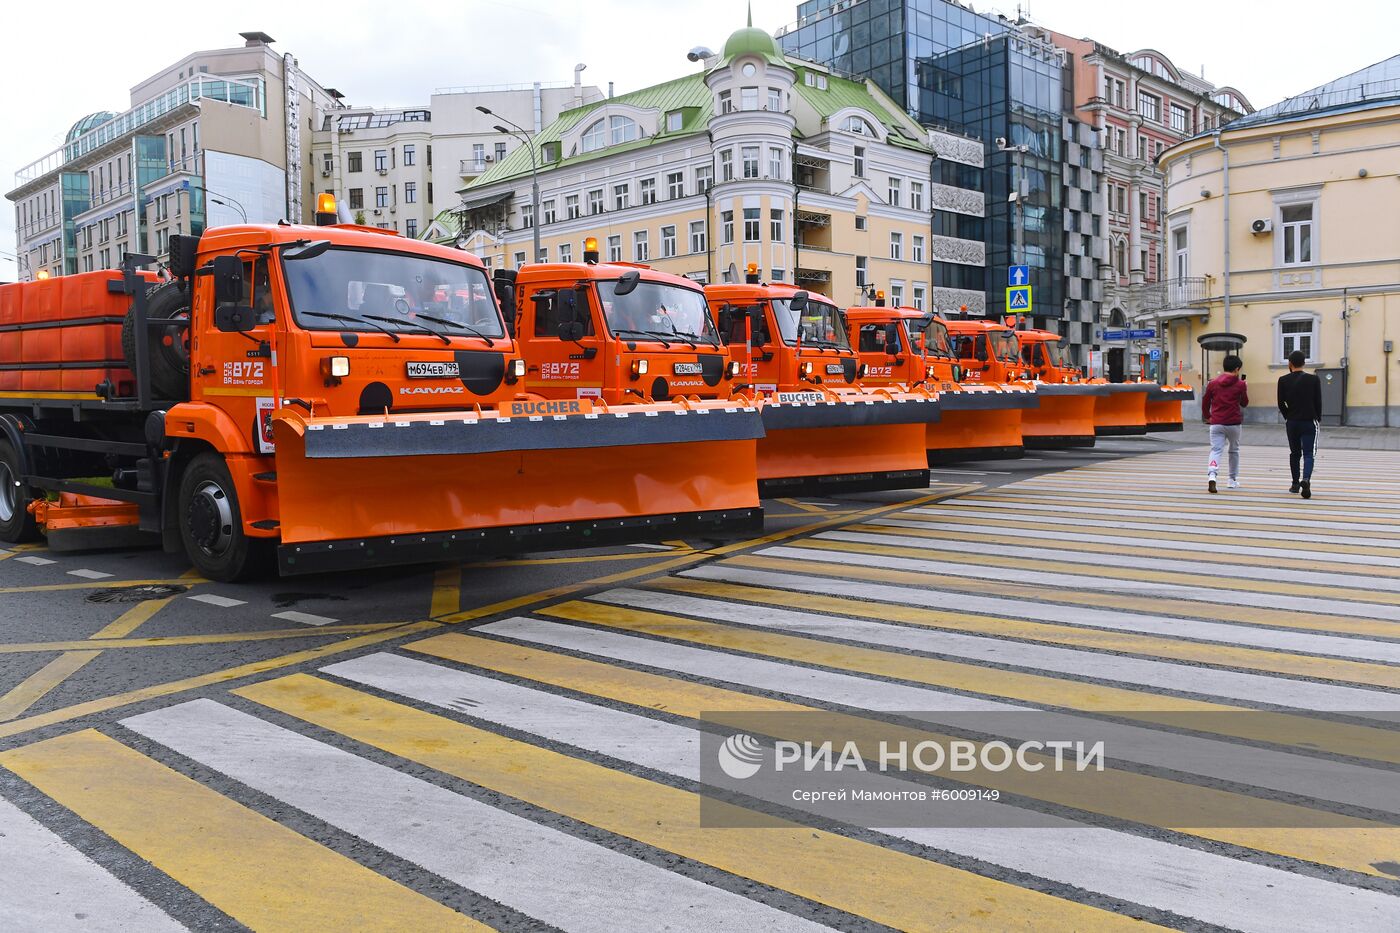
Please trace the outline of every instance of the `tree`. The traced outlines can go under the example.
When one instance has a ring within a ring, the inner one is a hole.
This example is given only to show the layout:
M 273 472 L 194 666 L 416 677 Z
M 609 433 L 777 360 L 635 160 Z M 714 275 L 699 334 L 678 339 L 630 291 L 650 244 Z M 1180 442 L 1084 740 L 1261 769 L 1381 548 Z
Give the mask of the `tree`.
M 363 210 L 358 210 L 354 215 L 354 223 L 362 226 L 366 225 L 366 216 Z

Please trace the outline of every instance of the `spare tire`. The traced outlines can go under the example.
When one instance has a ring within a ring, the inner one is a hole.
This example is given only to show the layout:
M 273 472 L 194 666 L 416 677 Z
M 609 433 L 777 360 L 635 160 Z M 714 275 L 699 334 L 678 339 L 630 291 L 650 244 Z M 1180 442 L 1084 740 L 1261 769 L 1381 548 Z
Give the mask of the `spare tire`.
M 147 336 L 150 383 L 153 395 L 158 399 L 185 400 L 189 394 L 189 338 L 188 327 L 164 329 L 151 328 Z M 177 319 L 189 320 L 189 295 L 179 280 L 157 284 L 146 293 L 147 321 Z M 122 347 L 128 367 L 136 371 L 135 342 L 137 338 L 134 308 L 124 318 L 122 332 Z

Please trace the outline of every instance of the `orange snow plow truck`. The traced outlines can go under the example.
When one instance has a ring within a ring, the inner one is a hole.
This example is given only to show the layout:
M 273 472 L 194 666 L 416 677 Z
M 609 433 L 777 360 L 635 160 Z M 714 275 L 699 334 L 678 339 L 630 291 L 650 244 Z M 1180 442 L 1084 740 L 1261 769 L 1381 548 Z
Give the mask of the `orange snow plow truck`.
M 482 263 L 472 255 L 371 228 L 336 224 L 334 203 L 318 203 L 318 225 L 239 225 L 171 239 L 169 282 L 155 283 L 135 269 L 153 258 L 128 255 L 123 269 L 0 287 L 0 469 L 0 541 L 20 542 L 43 530 L 53 547 L 104 547 L 154 535 L 171 551 L 182 550 L 205 577 L 230 582 L 276 564 L 283 574 L 447 560 L 536 548 L 592 545 L 762 524 L 753 463 L 762 424 L 757 409 L 739 404 L 650 402 L 621 408 L 597 397 L 555 401 L 529 390 L 525 361 L 507 330 Z
M 1060 334 L 1038 329 L 1016 329 L 1013 334 L 1019 344 L 1021 363 L 1038 383 L 1037 393 L 1041 398 L 1041 409 L 1034 418 L 1028 418 L 1024 426 L 1027 448 L 1058 449 L 1094 446 L 1097 434 L 1095 417 L 1099 400 L 1110 392 L 1107 386 L 1085 381 L 1080 370 L 1067 361 L 1062 351 Z

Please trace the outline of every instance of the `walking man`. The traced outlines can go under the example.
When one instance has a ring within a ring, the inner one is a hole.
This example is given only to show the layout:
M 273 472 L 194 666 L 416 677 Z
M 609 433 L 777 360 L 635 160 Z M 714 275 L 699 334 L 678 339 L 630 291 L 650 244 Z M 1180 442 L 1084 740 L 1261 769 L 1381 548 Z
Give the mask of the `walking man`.
M 1207 385 L 1202 398 L 1202 419 L 1208 424 L 1211 449 L 1208 470 L 1208 492 L 1217 494 L 1217 480 L 1219 465 L 1228 444 L 1228 489 L 1239 489 L 1238 481 L 1240 457 L 1241 426 L 1243 419 L 1243 408 L 1249 405 L 1247 385 L 1243 375 L 1241 358 L 1232 354 L 1223 359 L 1223 372 Z
M 1290 466 L 1292 477 L 1291 493 L 1301 493 L 1302 498 L 1311 499 L 1310 480 L 1314 466 L 1317 431 L 1321 413 L 1321 381 L 1318 376 L 1303 369 L 1307 357 L 1302 350 L 1294 350 L 1288 355 L 1289 372 L 1278 379 L 1278 407 L 1284 419 L 1290 450 Z

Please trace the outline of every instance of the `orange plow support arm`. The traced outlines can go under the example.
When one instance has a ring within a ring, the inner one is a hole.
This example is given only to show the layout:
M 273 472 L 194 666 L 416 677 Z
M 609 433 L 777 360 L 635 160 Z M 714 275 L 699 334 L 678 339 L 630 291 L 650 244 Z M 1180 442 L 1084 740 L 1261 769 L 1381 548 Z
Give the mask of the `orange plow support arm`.
M 1138 383 L 1101 383 L 1093 383 L 1107 389 L 1107 394 L 1095 399 L 1095 432 L 1097 436 L 1117 436 L 1140 435 L 1147 433 L 1146 401 L 1154 385 Z
M 1181 409 L 1182 403 L 1196 398 L 1194 389 L 1186 385 L 1169 385 L 1165 386 L 1152 386 L 1147 396 L 1146 407 L 1147 431 L 1152 432 L 1178 432 L 1184 430 L 1183 418 Z
M 925 442 L 929 464 L 991 459 L 1015 459 L 1024 455 L 1022 427 L 1024 415 L 1040 403 L 1033 390 L 1017 384 L 1005 386 L 964 385 L 960 390 L 941 392 L 942 417 L 938 423 L 928 425 Z
M 1046 383 L 1037 385 L 1037 393 L 1040 403 L 1039 408 L 1024 411 L 1022 429 L 1026 449 L 1065 449 L 1077 447 L 1092 447 L 1095 443 L 1095 414 L 1097 399 L 1107 394 L 1105 386 L 1083 383 Z
M 498 553 L 640 541 L 689 532 L 759 528 L 763 519 L 756 492 L 755 445 L 763 430 L 758 410 L 726 402 L 631 406 L 566 415 L 498 417 L 495 412 L 348 418 L 305 419 L 285 408 L 274 415 L 281 537 L 278 562 L 284 574 L 467 558 Z
M 940 401 L 929 392 L 871 391 L 785 392 L 761 403 L 765 435 L 757 444 L 759 490 L 762 496 L 827 495 L 873 490 L 927 488 L 929 480 L 924 443 L 926 426 L 940 418 Z

